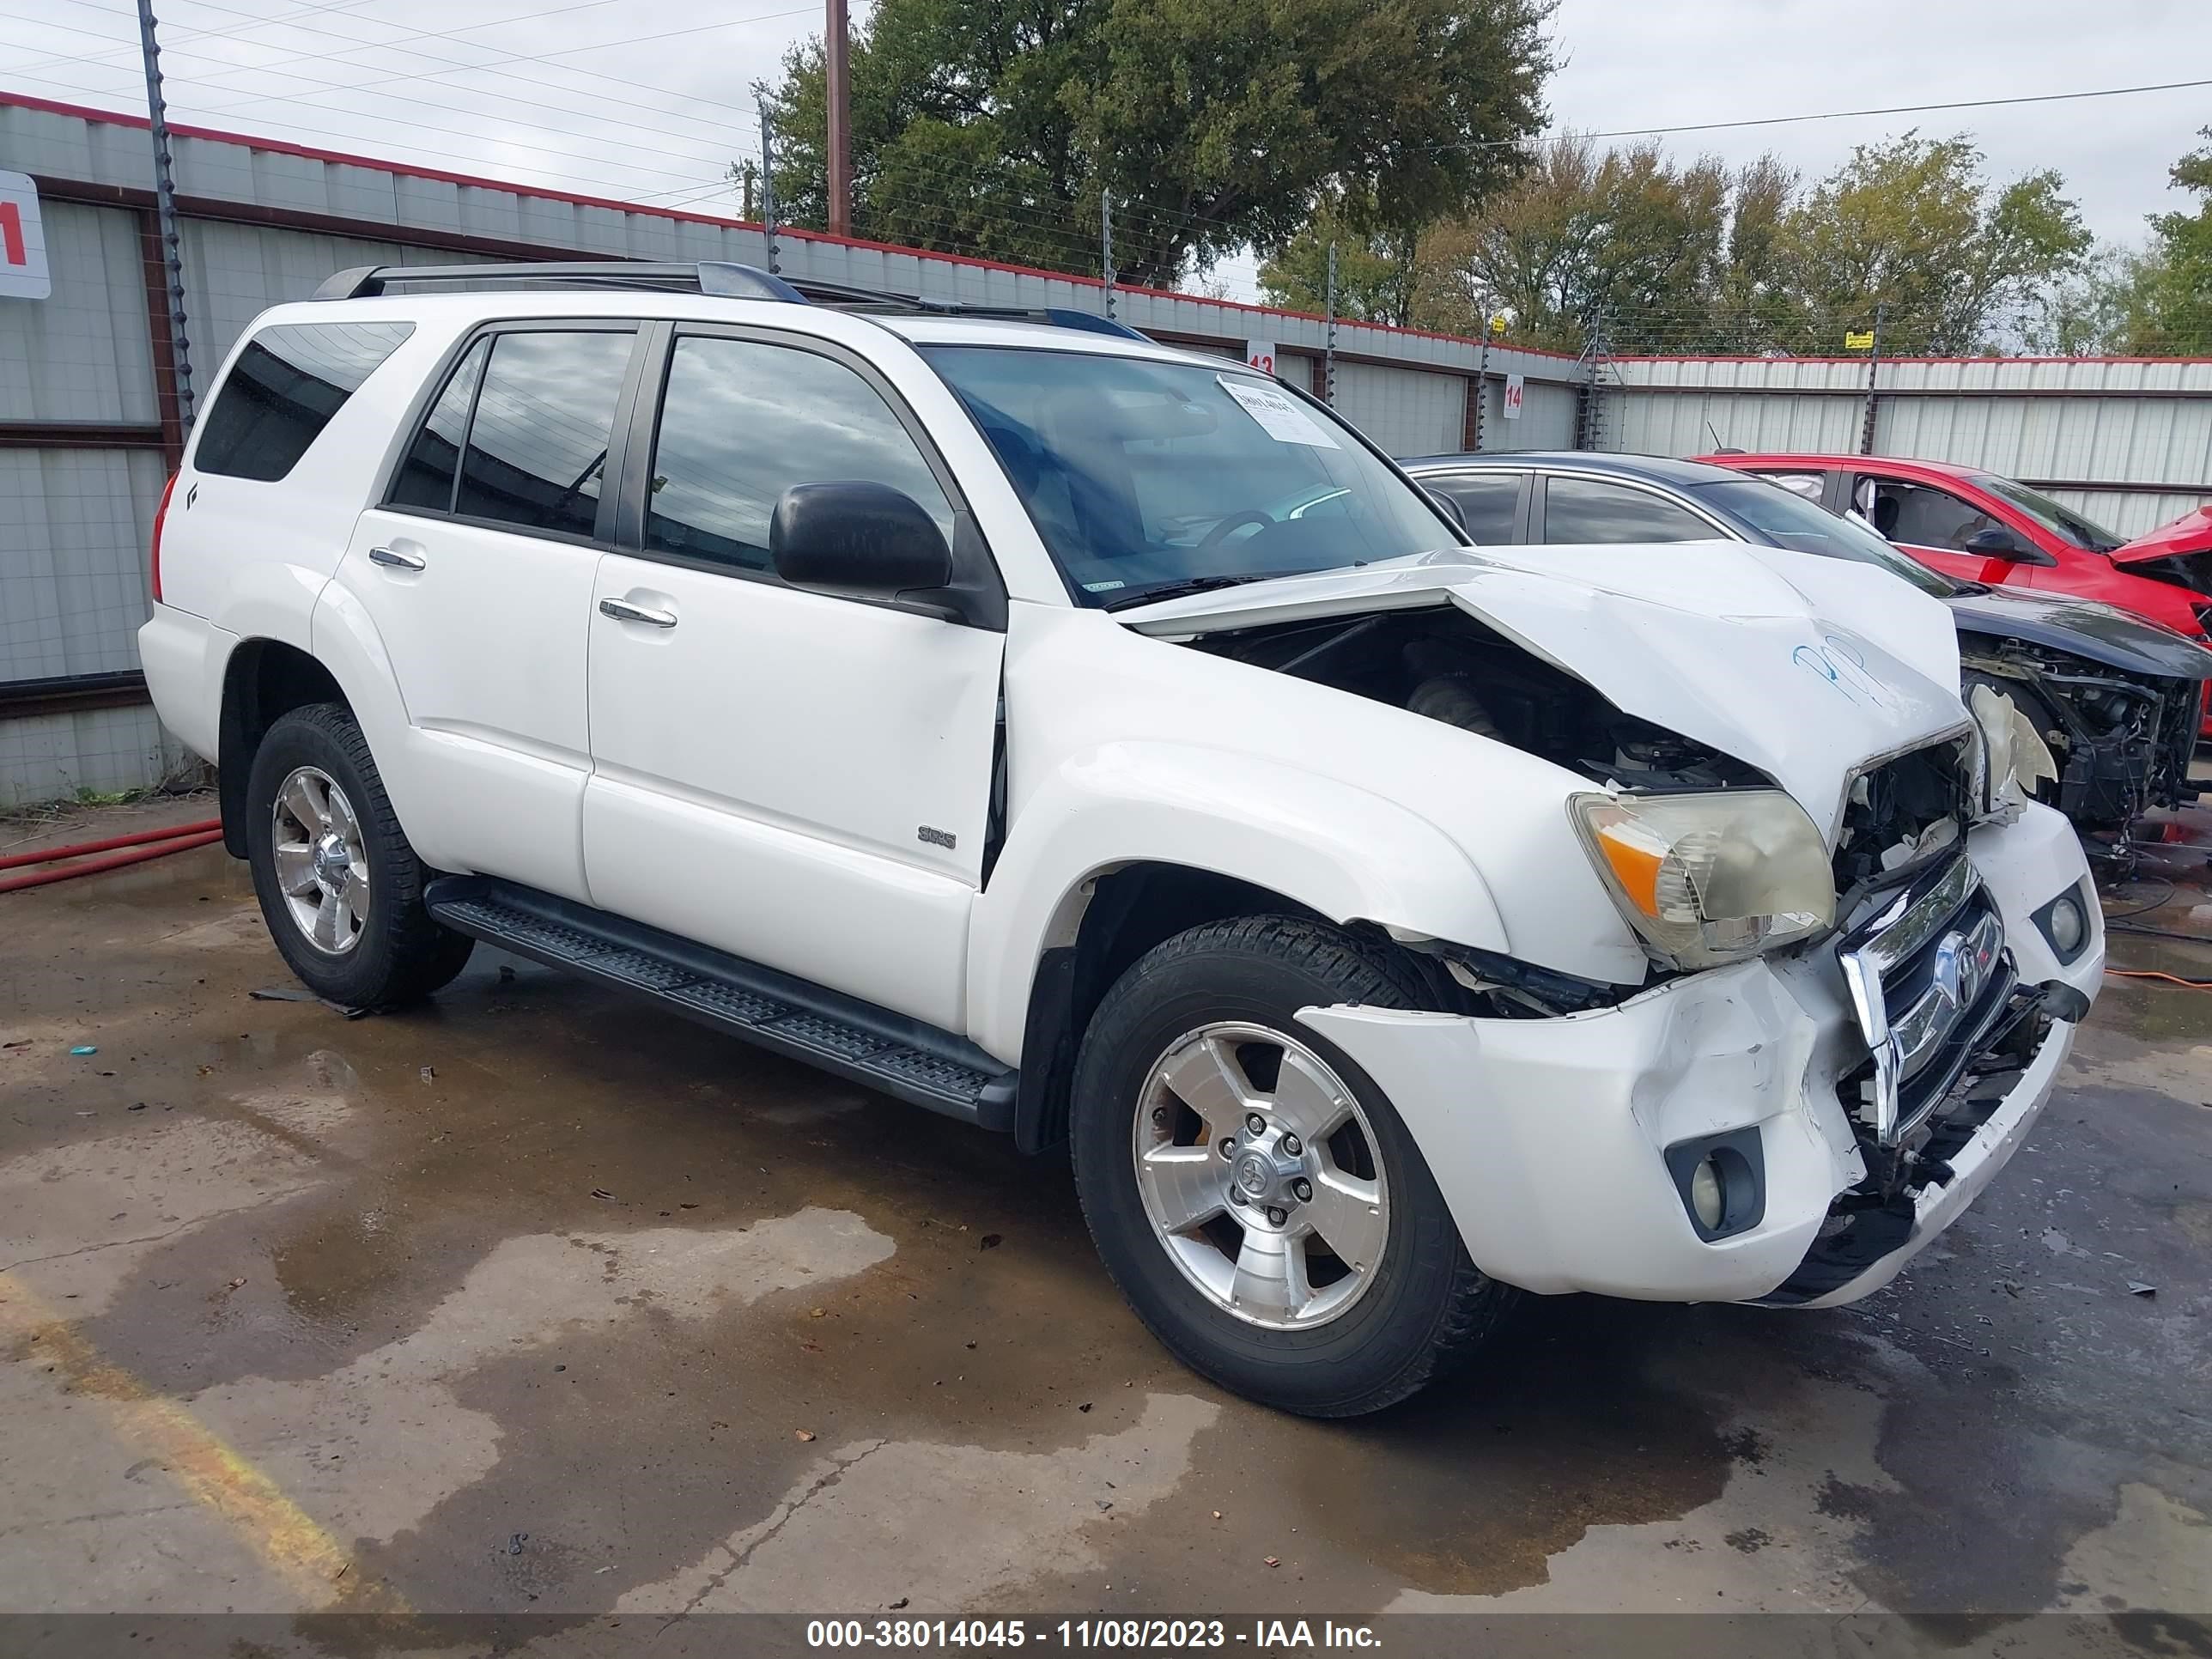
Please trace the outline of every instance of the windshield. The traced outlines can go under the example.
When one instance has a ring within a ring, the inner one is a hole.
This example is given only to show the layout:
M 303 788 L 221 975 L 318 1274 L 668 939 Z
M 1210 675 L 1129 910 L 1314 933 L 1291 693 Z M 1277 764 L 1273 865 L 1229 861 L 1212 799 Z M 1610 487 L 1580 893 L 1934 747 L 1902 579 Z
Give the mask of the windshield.
M 981 428 L 1079 602 L 1109 608 L 1179 590 L 1344 567 L 1455 546 L 1459 539 L 1434 507 L 1326 410 L 1249 373 L 1099 355 L 1013 348 L 933 346 L 921 349 Z
M 1875 532 L 1850 520 L 1835 516 L 1784 487 L 1759 480 L 1741 479 L 1693 486 L 1691 492 L 1747 523 L 1780 545 L 1813 554 L 1876 565 L 1936 597 L 1948 597 L 1958 591 L 1957 585 L 1899 551 Z
M 2089 550 L 2105 554 L 2124 544 L 2122 539 L 2088 519 L 2014 480 L 1996 475 L 1978 474 L 1976 479 L 1981 487 L 2037 522 L 2041 527 Z

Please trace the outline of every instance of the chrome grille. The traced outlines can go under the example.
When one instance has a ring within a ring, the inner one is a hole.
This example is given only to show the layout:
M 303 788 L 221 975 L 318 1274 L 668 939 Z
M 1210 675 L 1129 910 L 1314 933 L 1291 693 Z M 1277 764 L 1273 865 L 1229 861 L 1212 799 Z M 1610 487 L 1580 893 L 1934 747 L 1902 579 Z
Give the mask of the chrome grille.
M 1970 861 L 1961 854 L 1903 890 L 1838 944 L 1838 959 L 1873 1060 L 1873 1128 L 1881 1145 L 1893 1147 L 1926 1120 L 1952 1090 L 1983 1036 L 2002 1014 L 2017 978 L 2005 946 L 2003 923 Z

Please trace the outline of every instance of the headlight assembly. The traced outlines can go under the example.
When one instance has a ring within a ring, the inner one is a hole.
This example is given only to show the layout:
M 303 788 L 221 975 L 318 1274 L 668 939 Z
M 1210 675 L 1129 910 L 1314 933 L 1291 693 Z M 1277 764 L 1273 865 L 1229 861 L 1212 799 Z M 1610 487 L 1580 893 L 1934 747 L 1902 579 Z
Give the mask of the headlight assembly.
M 1833 926 L 1835 881 L 1823 840 L 1805 810 L 1789 795 L 1775 790 L 1747 789 L 1666 795 L 1581 793 L 1571 798 L 1570 811 L 1588 853 L 1623 915 L 1662 963 L 1692 970 L 1738 961 Z

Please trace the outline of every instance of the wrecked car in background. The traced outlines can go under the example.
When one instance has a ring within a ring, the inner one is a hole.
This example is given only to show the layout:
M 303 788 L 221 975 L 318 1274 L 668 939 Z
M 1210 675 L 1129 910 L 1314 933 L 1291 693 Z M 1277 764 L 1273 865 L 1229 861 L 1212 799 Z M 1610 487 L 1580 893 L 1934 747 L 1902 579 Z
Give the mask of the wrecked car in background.
M 2212 672 L 2212 652 L 2162 626 L 2094 600 L 1966 580 L 1932 569 L 1894 549 L 1855 514 L 1822 511 L 1819 475 L 1745 473 L 1717 465 L 1643 455 L 1528 452 L 1419 458 L 1402 463 L 1417 479 L 1454 501 L 1478 540 L 1518 545 L 1565 541 L 1675 542 L 1720 536 L 1876 566 L 1945 602 L 1957 627 L 1963 689 L 1983 684 L 2008 696 L 2033 725 L 2054 756 L 2054 775 L 2035 782 L 2034 798 L 2057 808 L 2084 830 L 2118 830 L 2150 807 L 2181 807 L 2197 798 L 2188 775 Z

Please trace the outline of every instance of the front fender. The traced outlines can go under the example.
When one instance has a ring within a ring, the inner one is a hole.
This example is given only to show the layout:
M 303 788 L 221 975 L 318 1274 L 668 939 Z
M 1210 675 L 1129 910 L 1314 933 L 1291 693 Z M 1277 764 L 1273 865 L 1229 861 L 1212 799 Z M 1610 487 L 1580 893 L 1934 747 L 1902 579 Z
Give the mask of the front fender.
M 442 870 L 462 868 L 439 833 L 441 818 L 433 782 L 424 776 L 412 726 L 392 662 L 374 620 L 358 599 L 337 580 L 324 586 L 313 612 L 313 653 L 339 684 L 368 742 L 391 805 L 414 848 L 425 861 Z
M 1144 741 L 1109 743 L 1069 756 L 1025 798 L 973 915 L 968 969 L 972 1037 L 986 1050 L 1011 1062 L 1018 1058 L 1033 976 L 1046 948 L 1072 943 L 1093 879 L 1119 866 L 1152 861 L 1202 870 L 1266 888 L 1335 921 L 1365 921 L 1504 952 L 1508 936 L 1489 888 L 1462 848 L 1433 823 L 1387 799 L 1272 760 L 1194 744 Z

